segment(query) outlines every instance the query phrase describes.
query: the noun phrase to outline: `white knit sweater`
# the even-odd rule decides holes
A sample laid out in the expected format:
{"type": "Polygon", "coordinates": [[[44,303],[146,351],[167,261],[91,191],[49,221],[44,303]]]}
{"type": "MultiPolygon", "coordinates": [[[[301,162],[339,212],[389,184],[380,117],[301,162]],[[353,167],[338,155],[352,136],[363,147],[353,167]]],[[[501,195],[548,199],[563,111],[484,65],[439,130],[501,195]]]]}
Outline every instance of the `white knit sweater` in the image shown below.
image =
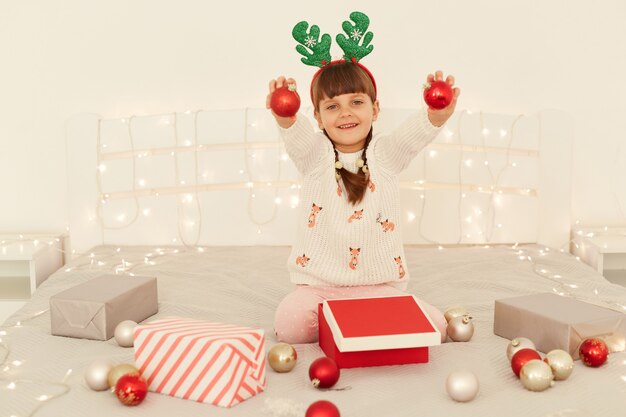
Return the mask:
{"type": "MultiPolygon", "coordinates": [[[[428,119],[426,108],[411,117],[391,134],[374,134],[367,151],[367,163],[370,174],[370,184],[361,202],[354,206],[348,202],[342,183],[340,193],[335,176],[335,158],[332,144],[322,132],[315,132],[310,122],[305,116],[299,115],[296,122],[288,129],[279,128],[288,154],[303,177],[300,199],[301,212],[298,217],[296,236],[288,262],[291,281],[297,284],[332,286],[352,286],[388,283],[404,287],[409,278],[399,227],[400,223],[400,200],[398,175],[422,149],[436,137],[440,129],[433,126],[428,119]]],[[[353,172],[357,171],[356,162],[363,152],[337,155],[345,168],[353,172]]]]}

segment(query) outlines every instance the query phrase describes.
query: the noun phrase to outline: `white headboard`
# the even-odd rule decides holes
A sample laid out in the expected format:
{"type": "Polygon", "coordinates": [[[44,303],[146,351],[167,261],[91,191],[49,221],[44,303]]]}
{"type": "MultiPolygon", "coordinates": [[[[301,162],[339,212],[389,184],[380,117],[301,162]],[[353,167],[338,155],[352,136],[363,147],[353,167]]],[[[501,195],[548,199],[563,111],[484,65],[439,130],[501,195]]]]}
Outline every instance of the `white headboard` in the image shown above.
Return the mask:
{"type": "MultiPolygon", "coordinates": [[[[296,213],[301,208],[298,199],[299,175],[285,153],[272,117],[265,108],[187,112],[108,119],[86,114],[72,117],[67,124],[69,220],[73,252],[83,252],[96,245],[286,245],[291,244],[296,213]]],[[[564,247],[569,240],[571,189],[572,130],[569,115],[555,111],[544,111],[530,115],[495,114],[459,111],[449,121],[436,140],[421,153],[401,176],[401,195],[403,208],[402,233],[406,244],[484,244],[537,242],[553,247],[564,247]]],[[[384,108],[374,129],[390,130],[414,110],[384,108]]]]}

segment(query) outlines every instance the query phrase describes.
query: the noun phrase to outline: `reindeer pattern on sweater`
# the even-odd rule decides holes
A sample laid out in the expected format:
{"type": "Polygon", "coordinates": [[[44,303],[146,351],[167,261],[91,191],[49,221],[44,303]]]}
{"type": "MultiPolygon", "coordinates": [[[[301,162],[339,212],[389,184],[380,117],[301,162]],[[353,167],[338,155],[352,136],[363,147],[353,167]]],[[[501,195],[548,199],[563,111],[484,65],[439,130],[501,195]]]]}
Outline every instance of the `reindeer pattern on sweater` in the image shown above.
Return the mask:
{"type": "MultiPolygon", "coordinates": [[[[367,160],[369,171],[369,181],[363,200],[355,205],[349,204],[343,184],[335,178],[335,154],[331,143],[323,134],[315,132],[307,118],[299,114],[295,124],[288,129],[280,129],[287,152],[303,177],[302,186],[300,190],[301,214],[296,225],[296,236],[288,262],[291,281],[297,284],[351,286],[406,282],[409,278],[399,227],[400,221],[400,191],[398,175],[410,162],[424,146],[434,139],[439,130],[430,124],[425,111],[419,113],[392,134],[374,134],[367,151],[367,160]]],[[[357,172],[356,161],[363,155],[361,151],[348,154],[338,153],[338,157],[346,169],[357,172]]]]}

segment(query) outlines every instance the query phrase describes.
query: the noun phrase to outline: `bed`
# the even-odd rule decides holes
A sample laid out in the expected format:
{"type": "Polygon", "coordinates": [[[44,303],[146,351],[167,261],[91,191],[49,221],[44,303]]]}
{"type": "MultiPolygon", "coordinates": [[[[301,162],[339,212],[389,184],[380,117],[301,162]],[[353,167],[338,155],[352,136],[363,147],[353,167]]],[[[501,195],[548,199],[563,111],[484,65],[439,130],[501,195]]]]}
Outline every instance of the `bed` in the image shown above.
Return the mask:
{"type": "MultiPolygon", "coordinates": [[[[597,370],[577,363],[572,377],[541,393],[527,391],[511,371],[505,352],[509,341],[493,334],[494,299],[548,291],[626,312],[626,288],[613,284],[569,254],[570,227],[569,202],[571,143],[565,115],[549,112],[534,116],[458,113],[436,141],[419,156],[402,179],[403,206],[407,213],[402,225],[408,267],[412,275],[408,290],[443,310],[454,305],[464,305],[473,315],[476,332],[469,343],[446,343],[431,349],[429,364],[343,370],[336,390],[320,391],[310,385],[307,366],[322,353],[317,344],[297,345],[298,363],[291,373],[279,374],[268,368],[266,390],[229,410],[152,393],[137,407],[123,407],[111,393],[90,391],[83,378],[84,370],[95,360],[106,358],[116,363],[133,363],[133,350],[119,347],[114,339],[105,342],[50,336],[49,296],[105,273],[146,275],[158,277],[159,311],[153,318],[179,316],[264,329],[268,349],[276,342],[272,330],[273,314],[279,302],[291,289],[286,268],[292,223],[297,207],[297,175],[284,157],[274,129],[262,110],[243,109],[228,111],[200,111],[105,120],[93,115],[79,115],[68,123],[68,166],[71,245],[66,245],[67,264],[43,283],[25,306],[6,321],[2,328],[0,407],[2,415],[31,416],[134,415],[149,416],[302,416],[311,402],[324,398],[336,404],[344,417],[359,416],[620,416],[626,407],[626,353],[612,353],[607,364],[597,370]],[[480,394],[470,403],[456,403],[447,396],[444,385],[448,373],[461,368],[470,368],[480,380],[480,394]]],[[[390,110],[381,124],[391,126],[408,113],[404,109],[390,110]]]]}

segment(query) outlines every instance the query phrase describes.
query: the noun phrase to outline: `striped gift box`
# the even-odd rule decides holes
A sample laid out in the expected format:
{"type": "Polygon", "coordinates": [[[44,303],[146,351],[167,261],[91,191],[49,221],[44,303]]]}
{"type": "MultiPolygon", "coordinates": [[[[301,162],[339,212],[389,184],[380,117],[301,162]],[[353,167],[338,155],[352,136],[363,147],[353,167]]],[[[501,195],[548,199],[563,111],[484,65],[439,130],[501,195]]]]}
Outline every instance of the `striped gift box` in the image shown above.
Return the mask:
{"type": "Polygon", "coordinates": [[[134,349],[136,365],[148,383],[149,391],[226,407],[230,407],[263,391],[266,383],[265,372],[264,337],[263,330],[224,324],[206,322],[182,318],[168,318],[150,322],[137,326],[134,335],[134,349]]]}

